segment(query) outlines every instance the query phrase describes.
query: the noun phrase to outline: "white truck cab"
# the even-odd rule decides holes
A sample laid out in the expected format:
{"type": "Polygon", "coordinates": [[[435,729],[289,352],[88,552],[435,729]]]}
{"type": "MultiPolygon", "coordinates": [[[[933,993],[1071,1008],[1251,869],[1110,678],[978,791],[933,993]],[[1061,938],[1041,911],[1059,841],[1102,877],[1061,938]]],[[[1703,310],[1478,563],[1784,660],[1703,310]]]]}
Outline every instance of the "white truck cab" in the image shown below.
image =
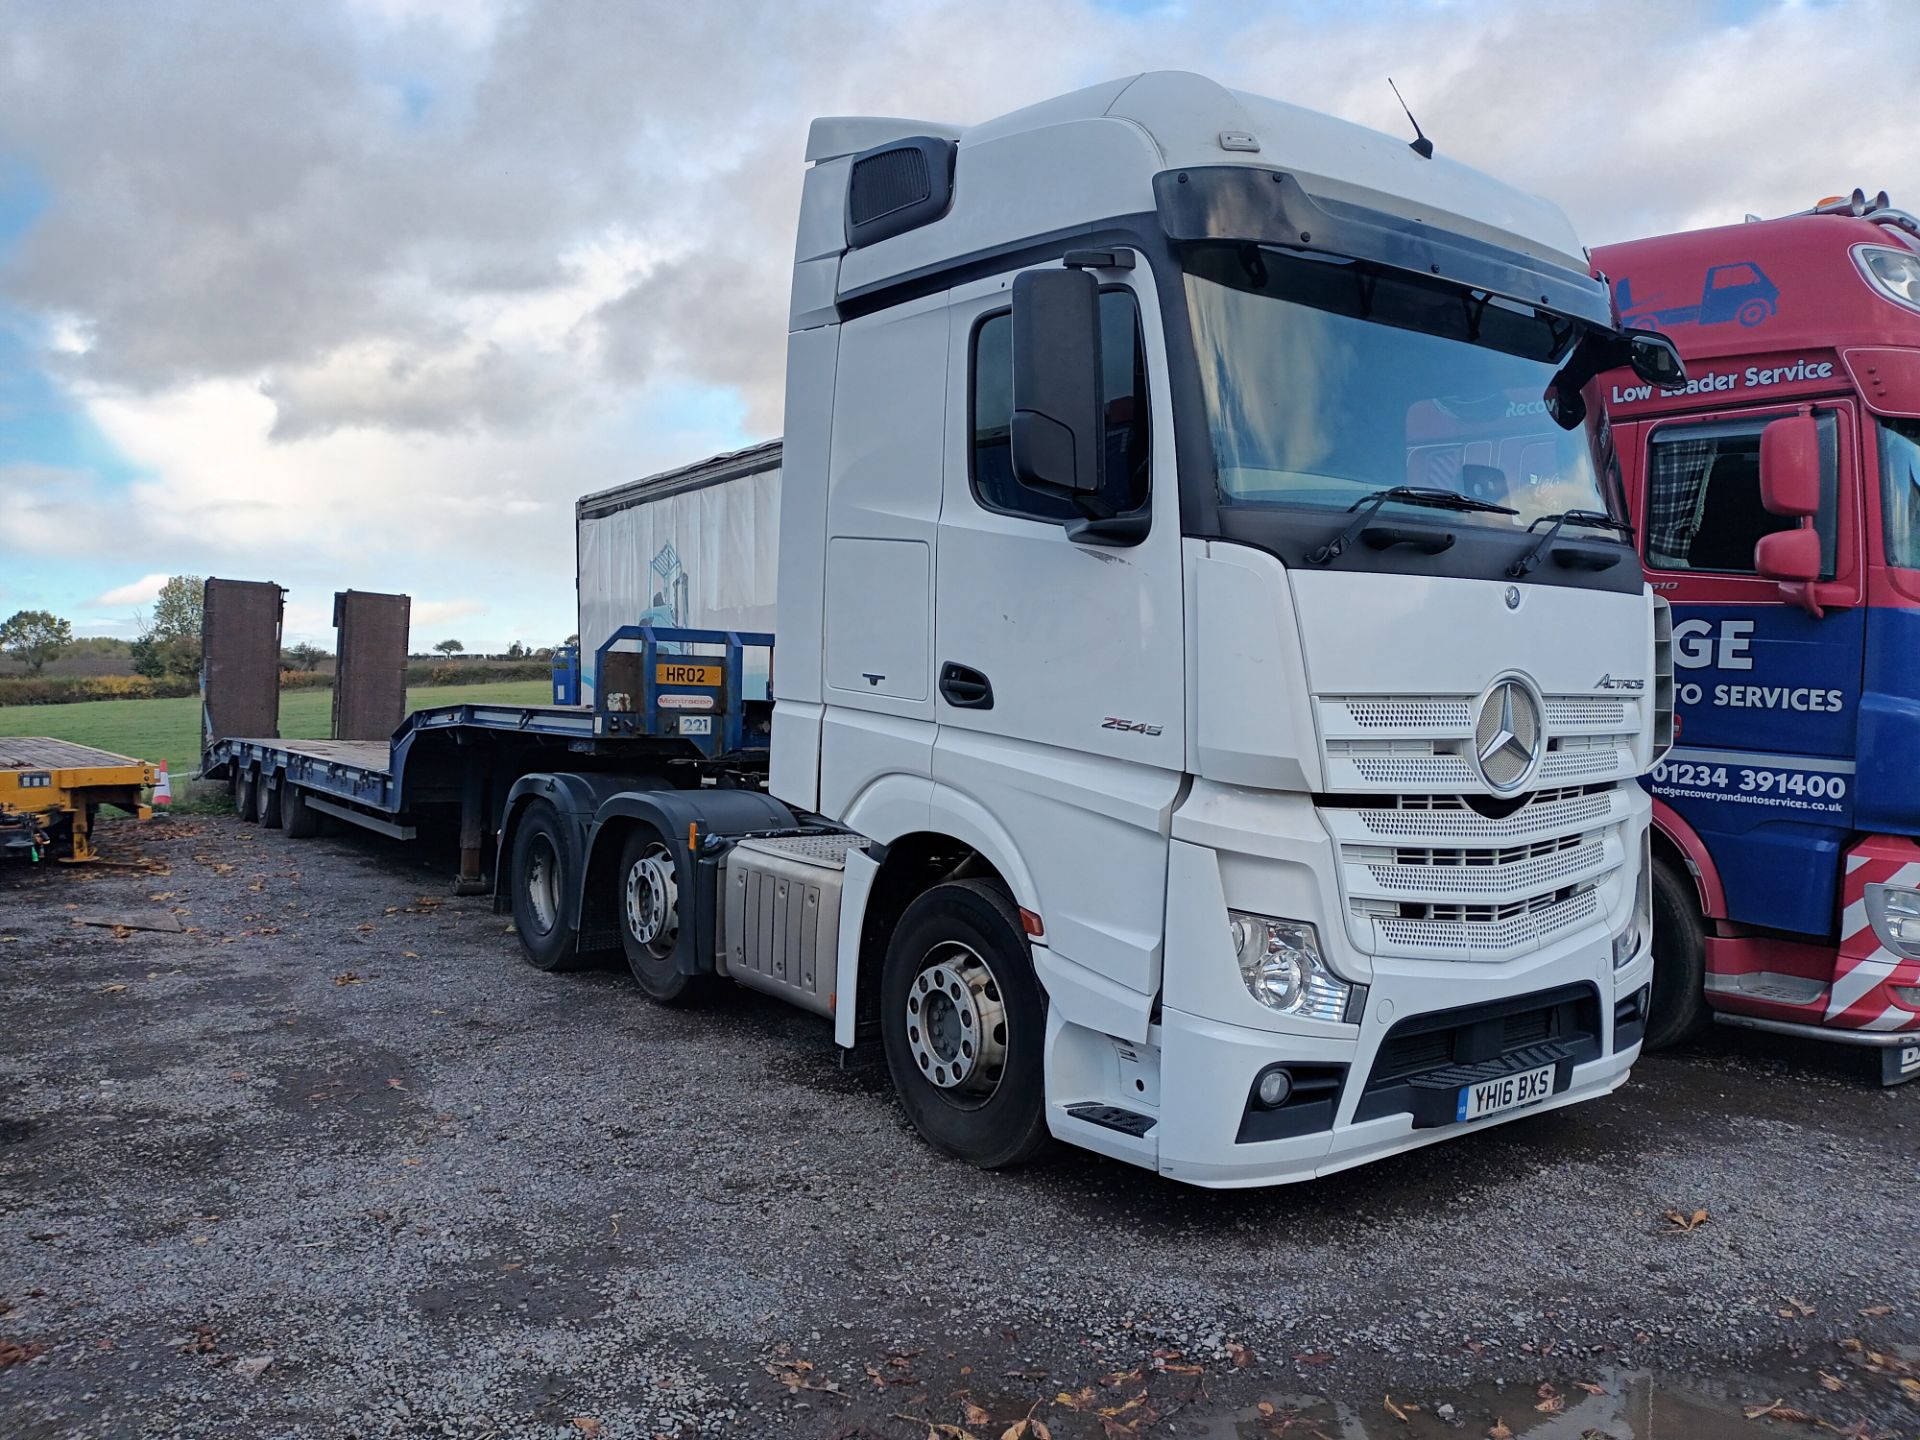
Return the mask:
{"type": "MultiPolygon", "coordinates": [[[[1671,669],[1661,612],[1633,555],[1604,424],[1580,393],[1598,371],[1628,361],[1664,384],[1680,374],[1666,341],[1619,333],[1608,293],[1558,209],[1399,140],[1184,73],[1118,79],[967,128],[896,119],[823,119],[812,126],[794,269],[781,485],[769,793],[793,826],[698,827],[692,848],[718,866],[710,949],[679,960],[676,979],[711,969],[830,1014],[842,1046],[878,1035],[909,1117],[938,1146],[985,1166],[1021,1161],[1050,1135],[1199,1185],[1298,1181],[1616,1088],[1639,1053],[1650,973],[1644,773],[1670,741],[1671,669]]],[[[665,893],[661,847],[690,859],[664,821],[608,871],[630,958],[692,883],[665,893]]]]}

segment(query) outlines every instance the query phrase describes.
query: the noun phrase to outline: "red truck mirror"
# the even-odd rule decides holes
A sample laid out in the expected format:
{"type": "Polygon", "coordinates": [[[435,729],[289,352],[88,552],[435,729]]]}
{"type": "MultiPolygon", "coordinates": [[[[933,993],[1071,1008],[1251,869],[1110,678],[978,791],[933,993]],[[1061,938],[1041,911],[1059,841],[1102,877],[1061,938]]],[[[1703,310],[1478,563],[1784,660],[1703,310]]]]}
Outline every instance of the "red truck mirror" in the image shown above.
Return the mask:
{"type": "Polygon", "coordinates": [[[1819,579],[1822,566],[1822,551],[1819,533],[1809,526],[1770,533],[1761,537],[1755,547],[1755,569],[1760,576],[1786,584],[1804,584],[1819,579]]]}
{"type": "Polygon", "coordinates": [[[1803,517],[1816,515],[1820,507],[1820,458],[1816,423],[1811,416],[1798,415],[1772,420],[1762,431],[1760,450],[1760,488],[1763,507],[1773,515],[1803,517]]]}

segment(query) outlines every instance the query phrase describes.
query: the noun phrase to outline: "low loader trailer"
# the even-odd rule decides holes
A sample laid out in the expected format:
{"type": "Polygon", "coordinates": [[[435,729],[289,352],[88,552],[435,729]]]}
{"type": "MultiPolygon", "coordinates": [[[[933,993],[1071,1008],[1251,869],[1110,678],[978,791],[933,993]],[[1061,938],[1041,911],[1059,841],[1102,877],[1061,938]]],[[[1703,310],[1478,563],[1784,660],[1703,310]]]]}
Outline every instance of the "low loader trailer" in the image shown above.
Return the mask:
{"type": "Polygon", "coordinates": [[[495,892],[532,964],[555,971],[616,950],[652,1000],[684,1005],[723,979],[775,995],[828,1020],[839,1046],[878,1040],[905,1113],[930,1144],[984,1168],[1016,1165],[1056,1138],[1198,1185],[1296,1182],[1612,1092],[1640,1054],[1652,979],[1644,774],[1671,744],[1672,644],[1631,542],[1595,377],[1624,364],[1650,386],[1686,382],[1671,342],[1620,328],[1609,290],[1557,209],[1421,148],[1189,74],[1125,76],[970,128],[873,116],[816,120],[807,144],[790,309],[783,440],[581,503],[582,706],[420,711],[385,746],[221,739],[206,754],[254,818],[308,834],[321,814],[405,836],[417,810],[458,806],[464,883],[478,888],[491,845],[495,892]]]}
{"type": "Polygon", "coordinates": [[[152,815],[144,794],[157,780],[155,769],[143,761],[67,741],[41,737],[0,737],[0,857],[85,863],[96,858],[92,833],[99,808],[106,804],[143,820],[152,815]]]}

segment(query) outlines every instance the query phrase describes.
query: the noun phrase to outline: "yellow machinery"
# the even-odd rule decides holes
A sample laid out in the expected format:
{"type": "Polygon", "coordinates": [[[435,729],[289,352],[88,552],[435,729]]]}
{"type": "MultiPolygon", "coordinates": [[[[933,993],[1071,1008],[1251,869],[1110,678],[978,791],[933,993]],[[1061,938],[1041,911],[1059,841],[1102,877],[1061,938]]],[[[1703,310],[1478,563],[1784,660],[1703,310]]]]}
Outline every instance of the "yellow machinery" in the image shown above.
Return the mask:
{"type": "Polygon", "coordinates": [[[77,862],[93,859],[92,830],[98,807],[105,803],[144,820],[152,815],[142,791],[156,782],[155,769],[142,761],[61,740],[36,737],[0,737],[0,857],[77,862]]]}

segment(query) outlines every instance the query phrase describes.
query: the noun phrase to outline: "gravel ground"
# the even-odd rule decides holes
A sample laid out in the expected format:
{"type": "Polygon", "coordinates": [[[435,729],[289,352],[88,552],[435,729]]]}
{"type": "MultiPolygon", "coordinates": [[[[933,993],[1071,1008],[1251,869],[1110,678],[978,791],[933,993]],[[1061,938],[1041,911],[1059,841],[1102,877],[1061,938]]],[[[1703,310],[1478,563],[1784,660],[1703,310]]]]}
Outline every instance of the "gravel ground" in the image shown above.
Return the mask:
{"type": "Polygon", "coordinates": [[[107,830],[107,867],[0,871],[0,1436],[544,1436],[999,1436],[1028,1415],[1056,1436],[1487,1435],[1725,1436],[1811,1430],[1794,1411],[1866,1434],[1920,1436],[1920,1086],[1881,1092],[1848,1054],[1721,1033],[1690,1055],[1649,1059],[1619,1095],[1300,1188],[1214,1194],[1070,1150],[1014,1175],[981,1175],[933,1154],[908,1131],[875,1056],[842,1062],[820,1022],[737,991],[691,1013],[651,1008],[615,970],[551,977],[530,969],[487,900],[449,897],[445,852],[345,835],[300,843],[226,818],[186,817],[107,830]],[[185,927],[178,933],[79,923],[113,917],[185,927]],[[1742,1407],[1785,1404],[1756,1426],[1742,1407]]]}

